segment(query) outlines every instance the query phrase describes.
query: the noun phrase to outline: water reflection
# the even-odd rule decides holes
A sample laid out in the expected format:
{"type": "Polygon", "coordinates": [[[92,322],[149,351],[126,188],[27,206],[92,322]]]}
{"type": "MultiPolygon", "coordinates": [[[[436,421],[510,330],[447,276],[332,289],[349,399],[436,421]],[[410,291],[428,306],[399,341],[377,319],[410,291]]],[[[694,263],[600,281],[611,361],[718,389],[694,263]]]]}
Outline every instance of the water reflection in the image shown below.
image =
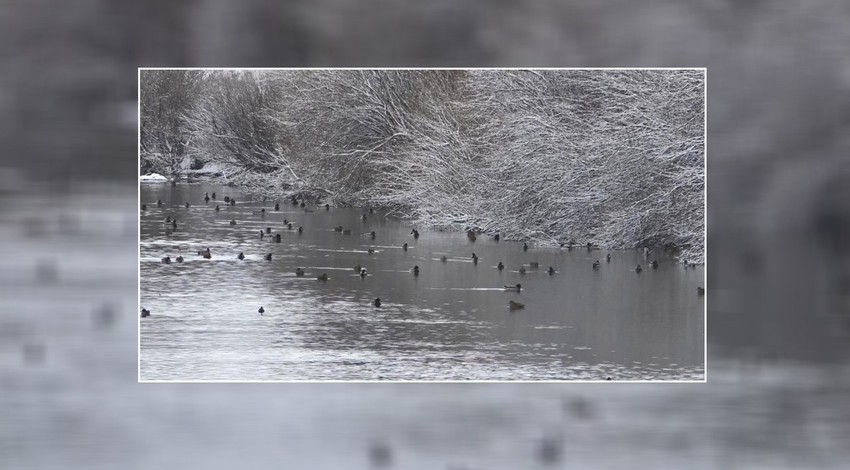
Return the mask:
{"type": "Polygon", "coordinates": [[[703,268],[685,269],[667,254],[658,254],[659,268],[636,273],[634,267],[648,261],[638,252],[613,252],[610,264],[605,262],[606,251],[536,247],[524,252],[522,244],[479,237],[474,243],[461,233],[423,230],[416,240],[406,222],[353,208],[305,209],[286,203],[274,212],[274,202],[254,203],[232,188],[203,184],[162,185],[145,183],[142,188],[140,267],[142,303],[153,315],[141,321],[141,380],[472,380],[649,379],[704,379],[704,299],[696,295],[696,286],[703,286],[703,268]],[[165,255],[185,257],[183,263],[161,264],[165,255]],[[522,284],[521,293],[503,291],[502,285],[522,284]],[[521,301],[526,308],[511,312],[508,301],[521,301]],[[166,218],[176,219],[177,228],[167,234],[166,218]],[[234,207],[223,203],[225,194],[240,201],[234,207]],[[218,199],[204,203],[204,194],[216,192],[218,199]],[[208,248],[212,256],[208,260],[197,253],[208,248]],[[376,296],[383,300],[380,309],[371,305],[376,296]],[[590,268],[596,259],[602,259],[600,270],[590,268]],[[296,267],[305,270],[304,277],[296,277],[296,267]],[[323,273],[328,275],[327,283],[315,279],[323,273]],[[363,278],[355,266],[367,269],[363,278]]]}

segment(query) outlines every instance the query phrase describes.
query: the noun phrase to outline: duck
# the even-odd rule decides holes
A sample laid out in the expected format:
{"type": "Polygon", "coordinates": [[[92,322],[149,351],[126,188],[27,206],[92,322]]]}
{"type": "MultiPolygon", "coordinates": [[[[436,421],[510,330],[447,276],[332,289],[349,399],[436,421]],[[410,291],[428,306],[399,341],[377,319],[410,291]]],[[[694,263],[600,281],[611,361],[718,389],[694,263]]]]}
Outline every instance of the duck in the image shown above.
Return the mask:
{"type": "Polygon", "coordinates": [[[157,202],[157,207],[160,208],[161,208],[163,203],[162,203],[161,199],[158,199],[157,202]]]}
{"type": "Polygon", "coordinates": [[[471,230],[468,230],[467,232],[467,236],[470,241],[474,242],[477,240],[477,236],[475,232],[471,230]]]}
{"type": "Polygon", "coordinates": [[[258,310],[258,313],[261,315],[263,315],[265,311],[262,305],[258,310]]]}
{"type": "Polygon", "coordinates": [[[653,260],[651,264],[651,265],[653,269],[657,269],[658,268],[658,264],[657,260],[653,260]]]}
{"type": "Polygon", "coordinates": [[[259,238],[262,240],[264,237],[264,231],[261,229],[259,232],[259,238]]]}
{"type": "Polygon", "coordinates": [[[240,260],[244,260],[245,258],[243,251],[242,253],[241,251],[237,257],[240,260]]]}
{"type": "Polygon", "coordinates": [[[330,207],[329,204],[325,204],[325,206],[324,206],[327,212],[328,210],[329,212],[330,207]]]}
{"type": "Polygon", "coordinates": [[[373,241],[376,237],[376,233],[375,231],[371,231],[370,234],[371,239],[373,239],[373,241]]]}
{"type": "Polygon", "coordinates": [[[525,267],[520,267],[519,270],[519,274],[521,275],[525,275],[527,271],[526,271],[525,267]]]}
{"type": "Polygon", "coordinates": [[[289,221],[285,218],[284,217],[283,224],[284,226],[288,225],[289,221]]]}
{"type": "Polygon", "coordinates": [[[509,309],[512,310],[524,309],[525,305],[521,303],[512,300],[510,301],[509,302],[509,309]]]}
{"type": "Polygon", "coordinates": [[[448,259],[446,255],[442,255],[440,259],[442,261],[440,262],[446,263],[448,259]]]}
{"type": "Polygon", "coordinates": [[[375,251],[373,248],[369,248],[367,251],[370,255],[376,252],[375,251]]]}
{"type": "Polygon", "coordinates": [[[520,292],[521,290],[521,284],[517,283],[519,284],[513,285],[515,286],[504,285],[504,289],[505,291],[516,292],[520,292]]]}
{"type": "Polygon", "coordinates": [[[705,288],[700,286],[697,287],[697,292],[698,296],[704,296],[705,294],[705,288]]]}
{"type": "Polygon", "coordinates": [[[255,214],[259,214],[264,217],[265,215],[265,208],[261,208],[261,209],[259,212],[257,211],[252,212],[255,214]]]}
{"type": "Polygon", "coordinates": [[[611,259],[611,257],[610,253],[606,255],[606,262],[609,263],[610,263],[611,259]]]}
{"type": "Polygon", "coordinates": [[[494,241],[498,242],[499,240],[500,242],[500,234],[498,233],[494,235],[494,241]]]}
{"type": "Polygon", "coordinates": [[[267,253],[264,257],[265,260],[268,261],[272,261],[272,253],[267,253]]]}
{"type": "Polygon", "coordinates": [[[497,268],[500,272],[501,271],[504,269],[504,265],[503,262],[500,261],[497,266],[497,268]]]}
{"type": "Polygon", "coordinates": [[[291,222],[287,224],[287,228],[288,230],[292,230],[293,229],[293,225],[291,222]]]}
{"type": "Polygon", "coordinates": [[[210,252],[210,251],[208,247],[204,250],[199,250],[197,251],[197,255],[201,255],[201,256],[205,254],[210,252]]]}
{"type": "Polygon", "coordinates": [[[414,228],[413,230],[412,228],[411,234],[413,235],[414,239],[418,239],[419,237],[419,231],[414,228]]]}
{"type": "Polygon", "coordinates": [[[382,303],[380,298],[378,297],[379,298],[375,298],[372,304],[373,304],[373,306],[377,308],[381,307],[381,305],[382,303]]]}
{"type": "Polygon", "coordinates": [[[524,243],[523,246],[523,251],[528,251],[529,248],[527,243],[524,243]]]}
{"type": "Polygon", "coordinates": [[[279,211],[280,210],[280,206],[279,203],[275,203],[274,209],[275,211],[279,211]]]}
{"type": "Polygon", "coordinates": [[[334,226],[334,231],[338,232],[342,232],[343,231],[343,227],[341,226],[336,226],[335,228],[334,226]]]}
{"type": "Polygon", "coordinates": [[[367,270],[364,268],[363,267],[360,271],[360,276],[361,278],[365,278],[367,275],[367,270]]]}
{"type": "Polygon", "coordinates": [[[177,219],[173,219],[171,223],[173,229],[177,229],[177,219]]]}
{"type": "Polygon", "coordinates": [[[305,208],[306,206],[306,204],[303,200],[300,204],[301,209],[302,208],[305,208]]]}
{"type": "Polygon", "coordinates": [[[216,194],[217,193],[213,192],[211,197],[214,201],[216,198],[216,194]]]}
{"type": "Polygon", "coordinates": [[[550,266],[547,271],[550,276],[555,274],[556,272],[554,268],[550,266]]]}
{"type": "Polygon", "coordinates": [[[235,225],[237,225],[237,221],[236,223],[235,219],[230,219],[232,220],[228,223],[232,226],[235,225]]]}
{"type": "Polygon", "coordinates": [[[146,204],[142,204],[141,209],[143,211],[147,211],[147,206],[146,204]]]}
{"type": "Polygon", "coordinates": [[[367,216],[368,215],[364,214],[362,216],[362,221],[365,221],[363,222],[367,221],[367,216]]]}
{"type": "Polygon", "coordinates": [[[215,211],[218,212],[220,211],[220,205],[217,204],[215,207],[215,211]]]}
{"type": "Polygon", "coordinates": [[[182,263],[184,260],[184,258],[180,255],[179,254],[176,258],[176,262],[178,263],[182,263]]]}
{"type": "Polygon", "coordinates": [[[408,244],[406,243],[405,242],[402,246],[403,251],[408,251],[408,244]]]}
{"type": "Polygon", "coordinates": [[[296,277],[303,277],[305,276],[305,272],[302,268],[298,267],[295,271],[296,277]]]}
{"type": "Polygon", "coordinates": [[[593,248],[593,246],[591,242],[587,242],[586,245],[587,251],[591,251],[593,248]]]}
{"type": "Polygon", "coordinates": [[[319,275],[318,274],[317,279],[319,281],[327,281],[329,278],[327,274],[325,273],[323,273],[319,275]]]}
{"type": "Polygon", "coordinates": [[[479,257],[473,252],[471,257],[473,262],[473,264],[477,264],[479,259],[479,257]]]}
{"type": "Polygon", "coordinates": [[[230,204],[231,206],[235,206],[236,204],[236,200],[233,198],[230,199],[230,204]]]}
{"type": "Polygon", "coordinates": [[[189,202],[186,202],[185,204],[185,208],[190,208],[190,206],[189,202]]]}
{"type": "Polygon", "coordinates": [[[225,196],[223,200],[224,200],[225,203],[229,203],[230,202],[230,198],[229,196],[225,196]]]}
{"type": "Polygon", "coordinates": [[[530,268],[534,269],[538,269],[539,267],[539,262],[535,262],[537,261],[533,262],[530,262],[529,264],[530,268]]]}
{"type": "Polygon", "coordinates": [[[141,309],[141,318],[149,317],[151,312],[143,307],[141,309]]]}
{"type": "Polygon", "coordinates": [[[171,264],[171,261],[170,256],[166,256],[161,259],[161,262],[164,264],[171,264]]]}
{"type": "Polygon", "coordinates": [[[417,264],[412,270],[414,276],[418,276],[420,271],[419,267],[417,264]]]}
{"type": "Polygon", "coordinates": [[[635,271],[639,273],[640,272],[643,270],[640,264],[638,264],[635,269],[635,271]]]}
{"type": "Polygon", "coordinates": [[[599,260],[595,260],[592,266],[593,269],[598,269],[600,266],[600,262],[599,260]]]}
{"type": "Polygon", "coordinates": [[[204,201],[208,203],[210,200],[209,193],[205,193],[204,201]]]}
{"type": "Polygon", "coordinates": [[[209,250],[208,250],[202,254],[202,257],[205,259],[211,259],[211,254],[209,250]]]}
{"type": "Polygon", "coordinates": [[[280,233],[276,233],[278,234],[275,234],[275,242],[277,243],[281,243],[281,237],[280,233]]]}
{"type": "Polygon", "coordinates": [[[304,233],[303,232],[303,226],[299,226],[298,230],[296,231],[300,234],[304,233]]]}
{"type": "Polygon", "coordinates": [[[266,227],[265,232],[267,234],[271,234],[272,228],[270,227],[266,227]]]}
{"type": "Polygon", "coordinates": [[[352,232],[352,230],[350,229],[344,229],[342,232],[343,235],[350,235],[352,232]]]}

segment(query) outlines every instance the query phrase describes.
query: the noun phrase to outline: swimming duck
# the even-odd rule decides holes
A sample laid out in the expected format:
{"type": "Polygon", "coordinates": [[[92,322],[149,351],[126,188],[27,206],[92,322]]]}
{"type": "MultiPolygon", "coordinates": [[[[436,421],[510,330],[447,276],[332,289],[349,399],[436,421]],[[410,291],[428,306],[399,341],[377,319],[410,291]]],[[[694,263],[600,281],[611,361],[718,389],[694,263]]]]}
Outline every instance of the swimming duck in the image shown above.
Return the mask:
{"type": "Polygon", "coordinates": [[[368,215],[364,214],[362,216],[362,221],[366,222],[365,221],[367,220],[367,216],[368,215]]]}
{"type": "Polygon", "coordinates": [[[264,217],[265,215],[265,208],[260,208],[262,209],[258,212],[255,211],[254,213],[256,214],[258,213],[262,216],[264,217]]]}
{"type": "Polygon", "coordinates": [[[214,201],[216,198],[216,194],[217,193],[213,192],[211,197],[214,201]]]}
{"type": "Polygon", "coordinates": [[[525,275],[527,271],[526,271],[525,267],[520,267],[518,272],[519,272],[520,275],[525,275]]]}
{"type": "Polygon", "coordinates": [[[474,264],[477,264],[479,259],[479,257],[473,252],[471,257],[474,264]]]}
{"type": "Polygon", "coordinates": [[[365,278],[367,275],[367,270],[364,268],[363,267],[360,271],[360,276],[361,278],[365,278]]]}
{"type": "Polygon", "coordinates": [[[292,230],[293,229],[293,225],[291,222],[287,224],[287,228],[288,230],[292,230]]]}
{"type": "Polygon", "coordinates": [[[265,311],[263,307],[262,306],[258,309],[258,313],[261,315],[263,315],[265,311]]]}
{"type": "Polygon", "coordinates": [[[288,225],[289,221],[285,218],[283,221],[283,225],[288,225]]]}
{"type": "Polygon", "coordinates": [[[404,251],[408,251],[408,244],[406,243],[404,243],[402,247],[404,251]]]}
{"type": "Polygon", "coordinates": [[[367,251],[370,255],[376,252],[375,251],[375,250],[371,248],[370,247],[367,251]]]}
{"type": "Polygon", "coordinates": [[[205,197],[204,198],[205,202],[207,202],[207,204],[210,200],[209,193],[205,193],[205,197]]]}
{"type": "Polygon", "coordinates": [[[267,234],[271,234],[272,228],[270,227],[266,227],[265,232],[267,234]]]}
{"type": "Polygon", "coordinates": [[[592,266],[593,269],[598,269],[600,266],[600,262],[599,260],[595,260],[592,266]]]}
{"type": "Polygon", "coordinates": [[[638,264],[635,269],[636,272],[641,272],[642,270],[642,268],[640,264],[638,264]]]}
{"type": "Polygon", "coordinates": [[[590,251],[592,250],[593,246],[591,242],[587,242],[586,245],[587,250],[590,251]]]}
{"type": "Polygon", "coordinates": [[[524,309],[525,305],[521,303],[512,300],[510,301],[509,302],[509,309],[512,310],[524,309]]]}
{"type": "Polygon", "coordinates": [[[467,232],[467,236],[469,240],[475,242],[477,238],[477,236],[475,232],[471,230],[468,230],[467,232]]]}
{"type": "Polygon", "coordinates": [[[211,254],[209,250],[208,250],[202,254],[202,257],[205,259],[211,259],[211,254]]]}
{"type": "Polygon", "coordinates": [[[341,226],[336,226],[335,228],[334,226],[334,231],[338,232],[342,232],[343,231],[343,227],[341,226]]]}
{"type": "Polygon", "coordinates": [[[443,263],[447,262],[447,256],[443,255],[440,259],[443,263]]]}
{"type": "Polygon", "coordinates": [[[265,260],[267,261],[271,261],[272,259],[272,253],[267,253],[264,257],[265,260]]]}
{"type": "Polygon", "coordinates": [[[373,238],[373,241],[376,237],[376,233],[375,231],[371,231],[370,236],[372,240],[373,238]]]}
{"type": "Polygon", "coordinates": [[[504,264],[500,261],[497,266],[497,268],[500,272],[501,271],[504,269],[504,264]]]}
{"type": "Polygon", "coordinates": [[[653,260],[651,264],[651,265],[653,269],[657,269],[658,268],[658,264],[657,260],[653,260]]]}
{"type": "Polygon", "coordinates": [[[697,288],[697,292],[698,296],[703,296],[705,293],[705,288],[703,287],[698,286],[697,288]]]}
{"type": "Polygon", "coordinates": [[[242,253],[241,251],[237,257],[240,260],[244,260],[245,258],[243,251],[242,253]]]}
{"type": "Polygon", "coordinates": [[[278,234],[275,234],[275,242],[277,243],[281,243],[281,237],[280,233],[276,233],[278,234]]]}
{"type": "Polygon", "coordinates": [[[325,204],[325,208],[327,212],[330,208],[329,204],[325,204]]]}
{"type": "Polygon", "coordinates": [[[413,235],[414,239],[418,239],[419,238],[419,234],[418,230],[414,229],[412,229],[411,234],[413,235]]]}
{"type": "Polygon", "coordinates": [[[218,205],[215,206],[215,211],[219,212],[220,210],[220,206],[218,205]]]}
{"type": "Polygon", "coordinates": [[[175,220],[172,220],[171,224],[173,229],[177,229],[177,219],[173,219],[175,220]]]}
{"type": "Polygon", "coordinates": [[[141,318],[149,317],[150,315],[150,311],[142,307],[141,310],[141,318]]]}
{"type": "Polygon", "coordinates": [[[300,234],[304,233],[303,232],[303,227],[301,226],[300,225],[297,231],[300,234]]]}
{"type": "Polygon", "coordinates": [[[556,272],[554,268],[550,266],[548,270],[548,273],[550,276],[555,274],[556,272]]]}
{"type": "Polygon", "coordinates": [[[157,202],[157,207],[160,208],[161,208],[163,203],[162,203],[161,199],[158,199],[157,202]]]}
{"type": "Polygon", "coordinates": [[[523,246],[523,251],[528,251],[528,247],[527,243],[524,243],[523,246]]]}
{"type": "Polygon", "coordinates": [[[185,205],[186,208],[189,208],[190,206],[189,202],[186,202],[185,205]]]}
{"type": "Polygon", "coordinates": [[[494,241],[498,242],[499,240],[500,242],[500,233],[499,235],[498,233],[494,235],[494,241]]]}
{"type": "Polygon", "coordinates": [[[259,232],[259,238],[262,240],[264,237],[264,231],[261,229],[259,232]]]}
{"type": "Polygon", "coordinates": [[[517,284],[514,286],[505,285],[504,288],[505,291],[518,292],[522,291],[521,290],[521,284],[517,284]]]}
{"type": "Polygon", "coordinates": [[[317,276],[317,280],[322,281],[326,281],[329,279],[327,274],[325,273],[323,273],[317,276]]]}
{"type": "Polygon", "coordinates": [[[380,298],[378,296],[373,302],[374,307],[381,307],[381,305],[382,303],[380,298]]]}
{"type": "Polygon", "coordinates": [[[230,201],[230,197],[225,195],[224,200],[225,203],[229,203],[230,201]]]}
{"type": "Polygon", "coordinates": [[[185,259],[181,256],[179,254],[176,258],[176,262],[178,263],[182,263],[184,260],[185,259]]]}
{"type": "Polygon", "coordinates": [[[297,269],[296,267],[295,273],[297,277],[304,277],[305,273],[305,272],[302,268],[298,267],[297,269]]]}
{"type": "Polygon", "coordinates": [[[606,262],[609,263],[610,263],[611,259],[611,257],[610,253],[606,255],[606,262]]]}
{"type": "Polygon", "coordinates": [[[539,262],[530,262],[529,264],[530,268],[534,269],[538,269],[539,267],[539,262]]]}
{"type": "Polygon", "coordinates": [[[230,204],[231,206],[235,206],[236,204],[236,200],[232,198],[230,200],[230,204]]]}
{"type": "Polygon", "coordinates": [[[416,265],[412,270],[414,276],[418,276],[420,270],[418,265],[416,265]]]}
{"type": "Polygon", "coordinates": [[[306,203],[302,201],[300,204],[300,206],[301,208],[305,208],[306,207],[306,203]]]}
{"type": "Polygon", "coordinates": [[[163,258],[162,257],[161,262],[164,264],[171,264],[171,261],[170,256],[167,256],[163,258]]]}
{"type": "Polygon", "coordinates": [[[276,211],[279,211],[280,209],[279,203],[276,203],[274,207],[275,212],[276,211]]]}
{"type": "Polygon", "coordinates": [[[204,250],[198,250],[197,253],[199,255],[203,255],[210,252],[209,248],[208,247],[204,250]]]}
{"type": "Polygon", "coordinates": [[[143,211],[147,211],[147,206],[146,204],[142,204],[141,209],[143,211]]]}

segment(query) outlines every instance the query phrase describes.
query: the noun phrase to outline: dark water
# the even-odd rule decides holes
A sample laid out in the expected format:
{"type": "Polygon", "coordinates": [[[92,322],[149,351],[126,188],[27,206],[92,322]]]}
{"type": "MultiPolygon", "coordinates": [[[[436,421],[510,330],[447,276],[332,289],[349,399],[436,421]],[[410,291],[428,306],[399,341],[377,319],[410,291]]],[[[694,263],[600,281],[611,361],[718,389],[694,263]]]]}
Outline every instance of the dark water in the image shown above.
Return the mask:
{"type": "Polygon", "coordinates": [[[521,244],[481,237],[473,244],[462,233],[421,230],[421,238],[414,240],[408,223],[376,212],[363,221],[363,209],[307,207],[310,213],[283,200],[279,211],[273,211],[274,202],[255,203],[231,188],[209,185],[142,184],[141,199],[149,208],[141,213],[141,303],[153,316],[141,320],[140,377],[144,380],[596,380],[610,376],[616,380],[702,380],[704,376],[704,298],[696,296],[696,287],[703,285],[703,268],[686,270],[671,257],[659,256],[659,270],[634,271],[635,264],[646,262],[638,252],[612,252],[612,263],[605,263],[605,251],[532,247],[525,253],[521,244]],[[163,221],[167,215],[178,218],[178,230],[166,237],[163,221]],[[266,226],[282,236],[281,244],[258,234],[266,226]],[[164,255],[185,257],[183,264],[160,264],[164,255]],[[522,293],[503,292],[502,285],[522,283],[522,293]],[[218,201],[203,202],[204,192],[217,192],[218,201]],[[352,269],[358,263],[368,270],[364,280],[352,269]],[[509,311],[510,299],[525,304],[525,309],[509,311]],[[213,259],[204,259],[195,253],[208,246],[213,259]],[[238,199],[235,208],[222,202],[225,194],[238,199]],[[337,225],[353,230],[350,236],[332,230],[337,225]],[[384,302],[379,310],[370,303],[377,296],[384,302]],[[601,258],[602,268],[594,272],[590,264],[601,258]],[[295,276],[296,266],[307,271],[303,279],[295,276]],[[319,273],[328,273],[328,282],[316,281],[319,273]],[[421,268],[418,278],[409,271],[415,264],[421,268]],[[553,277],[545,273],[550,264],[558,271],[553,277]],[[293,231],[282,225],[285,218],[293,223],[293,231]],[[477,266],[470,259],[473,251],[480,257],[477,266]],[[532,260],[540,263],[540,269],[528,268],[532,260]],[[529,270],[524,276],[517,271],[522,264],[529,270]],[[274,254],[271,263],[262,259],[266,253],[274,254]],[[507,267],[501,272],[495,268],[500,260],[507,267]],[[401,247],[406,241],[411,247],[406,253],[401,247]],[[253,214],[266,206],[266,215],[253,214]],[[237,260],[240,250],[247,258],[237,260]]]}

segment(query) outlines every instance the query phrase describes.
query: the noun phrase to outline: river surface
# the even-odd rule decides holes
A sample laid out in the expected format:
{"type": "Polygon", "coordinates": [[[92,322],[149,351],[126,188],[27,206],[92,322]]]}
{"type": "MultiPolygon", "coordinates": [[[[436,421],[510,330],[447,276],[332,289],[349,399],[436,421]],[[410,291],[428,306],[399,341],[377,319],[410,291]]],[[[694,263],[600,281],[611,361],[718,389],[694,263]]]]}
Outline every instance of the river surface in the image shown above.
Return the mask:
{"type": "Polygon", "coordinates": [[[659,268],[634,272],[638,262],[649,268],[641,252],[613,251],[610,264],[605,261],[606,251],[531,246],[524,252],[523,244],[481,236],[473,243],[462,233],[419,229],[421,237],[414,239],[409,222],[358,208],[295,206],[283,199],[277,212],[273,202],[254,202],[233,188],[204,184],[141,184],[141,199],[148,209],[141,212],[140,269],[140,301],[152,316],[140,320],[140,380],[282,381],[303,380],[600,380],[704,380],[704,297],[697,297],[697,286],[704,286],[704,268],[686,269],[669,255],[658,253],[659,268]],[[167,236],[163,221],[168,215],[178,220],[175,232],[167,236]],[[165,255],[185,257],[184,263],[161,264],[165,255]],[[523,284],[521,292],[504,292],[503,285],[523,284]],[[510,311],[508,301],[522,302],[526,308],[510,311]],[[363,279],[352,268],[359,264],[368,271],[363,279]],[[196,252],[209,247],[212,257],[206,260],[196,252]],[[222,202],[225,195],[237,198],[235,207],[222,202]],[[216,192],[217,200],[204,203],[204,194],[216,192]],[[383,300],[380,309],[371,305],[376,296],[383,300]],[[340,225],[352,232],[346,235],[333,229],[340,225]],[[295,275],[298,266],[307,273],[302,278],[295,275]],[[324,272],[330,278],[325,282],[315,278],[324,272]],[[418,264],[421,272],[416,277],[410,270],[418,264]],[[272,236],[258,237],[269,226],[272,236]],[[557,271],[553,276],[545,272],[550,265],[557,271]],[[474,251],[479,258],[477,265],[470,259],[474,251]],[[590,267],[600,258],[601,269],[590,267]]]}

